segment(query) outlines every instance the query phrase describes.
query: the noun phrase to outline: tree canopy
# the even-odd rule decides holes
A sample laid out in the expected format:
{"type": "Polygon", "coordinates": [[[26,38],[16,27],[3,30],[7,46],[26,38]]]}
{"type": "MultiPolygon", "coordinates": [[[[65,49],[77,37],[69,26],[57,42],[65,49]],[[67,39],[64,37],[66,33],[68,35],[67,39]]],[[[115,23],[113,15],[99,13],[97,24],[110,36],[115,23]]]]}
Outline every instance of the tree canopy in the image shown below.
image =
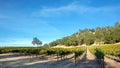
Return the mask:
{"type": "Polygon", "coordinates": [[[36,37],[34,37],[32,43],[34,46],[36,43],[37,46],[42,45],[42,41],[41,41],[36,37]]]}
{"type": "Polygon", "coordinates": [[[89,29],[79,30],[79,31],[75,33],[70,36],[64,37],[60,39],[58,39],[54,41],[49,43],[50,46],[55,46],[59,44],[68,46],[75,45],[73,46],[85,44],[88,45],[90,45],[95,43],[98,44],[103,43],[104,44],[108,44],[120,42],[120,26],[119,22],[116,22],[114,26],[99,27],[98,27],[94,29],[89,29]]]}

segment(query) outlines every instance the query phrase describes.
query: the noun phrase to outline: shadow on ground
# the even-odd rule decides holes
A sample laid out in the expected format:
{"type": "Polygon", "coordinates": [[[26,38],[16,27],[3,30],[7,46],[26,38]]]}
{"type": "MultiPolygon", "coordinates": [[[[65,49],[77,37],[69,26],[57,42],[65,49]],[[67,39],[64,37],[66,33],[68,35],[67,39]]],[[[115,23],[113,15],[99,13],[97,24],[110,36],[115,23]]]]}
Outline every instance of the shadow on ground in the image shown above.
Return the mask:
{"type": "MultiPolygon", "coordinates": [[[[69,57],[69,58],[57,61],[57,59],[56,59],[53,61],[49,60],[51,61],[46,61],[46,59],[44,60],[34,58],[30,59],[31,58],[25,58],[14,60],[8,61],[0,62],[0,67],[5,68],[102,68],[102,67],[96,60],[95,58],[95,60],[91,60],[87,59],[87,54],[85,53],[81,59],[80,59],[76,65],[74,64],[73,59],[74,61],[74,56],[69,57]]],[[[116,68],[114,67],[113,67],[109,65],[109,66],[104,67],[106,68],[116,68]]],[[[106,66],[106,63],[105,64],[106,66]]]]}

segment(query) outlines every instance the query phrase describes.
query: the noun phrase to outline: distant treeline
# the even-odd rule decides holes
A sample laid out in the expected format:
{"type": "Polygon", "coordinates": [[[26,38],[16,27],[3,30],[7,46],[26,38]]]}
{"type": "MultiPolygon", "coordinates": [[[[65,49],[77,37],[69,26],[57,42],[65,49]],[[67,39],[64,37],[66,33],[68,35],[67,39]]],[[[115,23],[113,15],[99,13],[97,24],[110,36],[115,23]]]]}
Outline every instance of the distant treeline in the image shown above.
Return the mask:
{"type": "Polygon", "coordinates": [[[120,23],[118,22],[117,21],[114,25],[114,26],[99,27],[98,27],[95,29],[88,29],[80,30],[72,35],[70,36],[65,37],[61,39],[58,39],[48,44],[51,46],[62,45],[70,46],[73,45],[75,46],[84,44],[88,45],[95,44],[93,43],[98,44],[110,44],[120,42],[120,23]]]}

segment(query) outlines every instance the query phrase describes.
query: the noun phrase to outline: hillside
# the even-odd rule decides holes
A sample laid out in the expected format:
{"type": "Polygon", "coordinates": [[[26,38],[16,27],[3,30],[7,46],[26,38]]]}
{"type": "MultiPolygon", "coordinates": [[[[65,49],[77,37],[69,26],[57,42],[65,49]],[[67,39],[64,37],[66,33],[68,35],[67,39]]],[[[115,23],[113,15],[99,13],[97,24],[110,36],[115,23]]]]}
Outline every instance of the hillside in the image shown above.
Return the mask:
{"type": "Polygon", "coordinates": [[[58,39],[54,41],[49,43],[50,46],[63,45],[69,46],[74,45],[74,46],[86,44],[86,45],[99,44],[111,44],[120,42],[120,23],[118,22],[117,21],[114,25],[114,26],[99,27],[98,27],[94,29],[88,29],[80,30],[77,32],[76,32],[70,36],[64,37],[60,39],[58,39]]]}

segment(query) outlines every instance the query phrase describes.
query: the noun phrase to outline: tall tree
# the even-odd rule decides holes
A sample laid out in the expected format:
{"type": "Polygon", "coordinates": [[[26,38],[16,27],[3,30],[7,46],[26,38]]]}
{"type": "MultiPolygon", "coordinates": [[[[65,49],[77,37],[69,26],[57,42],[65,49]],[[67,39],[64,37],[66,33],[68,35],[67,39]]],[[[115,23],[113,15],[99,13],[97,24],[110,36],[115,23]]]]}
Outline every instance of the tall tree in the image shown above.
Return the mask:
{"type": "Polygon", "coordinates": [[[42,45],[42,41],[41,41],[36,37],[34,37],[32,43],[34,46],[36,43],[37,46],[42,45]]]}

